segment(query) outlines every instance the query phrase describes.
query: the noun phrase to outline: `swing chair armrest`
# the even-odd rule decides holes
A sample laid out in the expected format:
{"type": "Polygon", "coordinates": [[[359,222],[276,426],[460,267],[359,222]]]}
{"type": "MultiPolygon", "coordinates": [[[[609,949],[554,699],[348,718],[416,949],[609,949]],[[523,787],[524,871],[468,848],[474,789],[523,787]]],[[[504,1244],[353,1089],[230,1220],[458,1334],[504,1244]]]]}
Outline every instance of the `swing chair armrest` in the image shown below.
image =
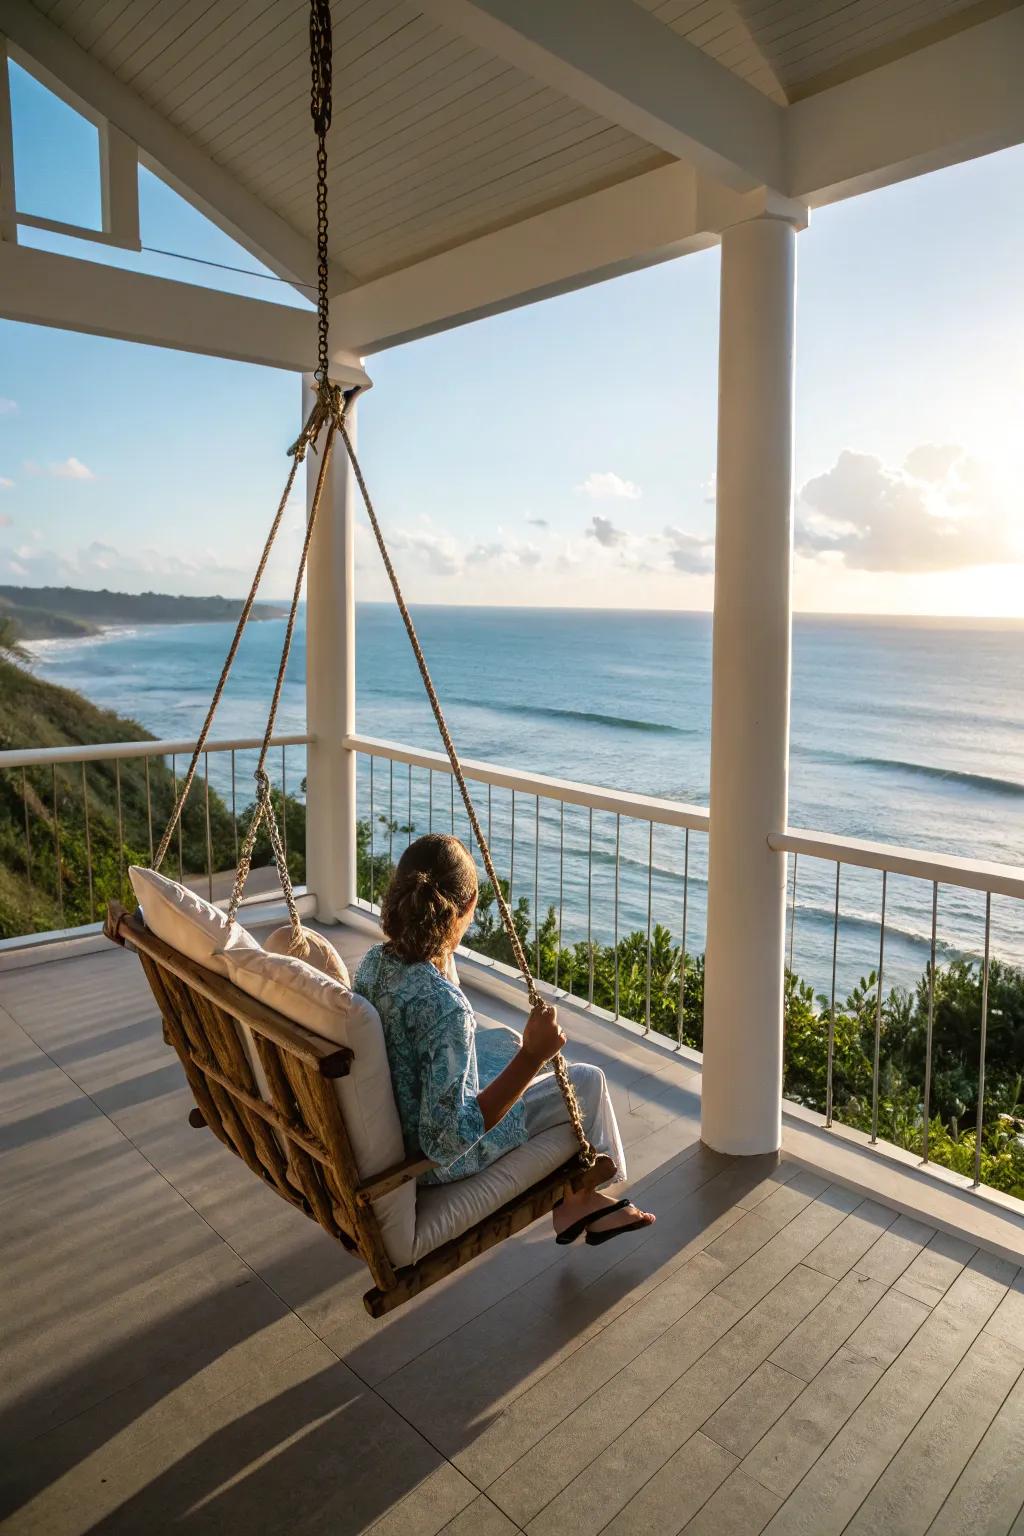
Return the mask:
{"type": "Polygon", "coordinates": [[[414,1155],[368,1179],[360,1181],[356,1188],[356,1200],[362,1206],[366,1206],[437,1166],[434,1161],[422,1155],[414,1155]]]}
{"type": "Polygon", "coordinates": [[[126,937],[121,930],[122,924],[128,916],[127,909],[119,902],[111,900],[108,904],[103,926],[103,933],[106,938],[122,947],[126,947],[127,941],[126,937]]]}

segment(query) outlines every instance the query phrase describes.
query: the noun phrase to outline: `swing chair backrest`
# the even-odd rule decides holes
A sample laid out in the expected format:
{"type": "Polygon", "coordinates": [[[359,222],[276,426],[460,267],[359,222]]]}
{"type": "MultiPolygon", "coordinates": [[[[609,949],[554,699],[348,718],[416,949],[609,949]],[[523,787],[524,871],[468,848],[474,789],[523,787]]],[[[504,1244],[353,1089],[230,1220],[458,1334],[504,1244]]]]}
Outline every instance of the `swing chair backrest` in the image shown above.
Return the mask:
{"type": "Polygon", "coordinates": [[[361,1175],[338,1091],[353,1072],[356,1054],[348,1047],[323,1038],[241,990],[232,981],[168,945],[147,926],[142,917],[112,905],[106,926],[107,936],[137,952],[161,1014],[165,1041],[176,1051],[197,1104],[192,1123],[205,1125],[281,1196],[317,1220],[323,1229],[366,1262],[378,1288],[394,1286],[396,1266],[389,1255],[375,1205],[402,1198],[410,1215],[409,1259],[415,1215],[415,1175],[431,1165],[423,1158],[403,1159],[371,1178],[361,1175]]]}

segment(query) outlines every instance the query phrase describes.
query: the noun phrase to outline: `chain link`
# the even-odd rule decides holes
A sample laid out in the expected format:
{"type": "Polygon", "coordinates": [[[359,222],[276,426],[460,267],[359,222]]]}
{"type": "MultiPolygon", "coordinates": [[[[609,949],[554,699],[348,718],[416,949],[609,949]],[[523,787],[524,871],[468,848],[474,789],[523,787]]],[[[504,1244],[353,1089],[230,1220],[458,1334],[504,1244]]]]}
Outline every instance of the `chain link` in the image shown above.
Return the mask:
{"type": "Polygon", "coordinates": [[[310,11],[311,115],[317,140],[316,159],[317,277],[318,299],[317,303],[318,359],[315,376],[321,385],[327,384],[329,369],[329,244],[326,135],[331,125],[332,111],[332,37],[330,0],[311,0],[310,11]]]}

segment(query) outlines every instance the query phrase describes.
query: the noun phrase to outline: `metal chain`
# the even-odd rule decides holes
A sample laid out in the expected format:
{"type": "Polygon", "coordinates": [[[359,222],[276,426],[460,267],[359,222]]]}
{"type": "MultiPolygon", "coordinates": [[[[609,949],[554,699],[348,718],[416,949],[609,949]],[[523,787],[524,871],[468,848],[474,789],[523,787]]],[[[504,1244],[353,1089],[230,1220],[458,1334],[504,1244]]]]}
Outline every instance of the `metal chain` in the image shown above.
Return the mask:
{"type": "Polygon", "coordinates": [[[330,0],[311,0],[310,12],[311,115],[316,135],[317,288],[318,361],[315,376],[320,384],[327,384],[329,369],[329,244],[326,135],[331,125],[332,111],[332,36],[330,0]]]}

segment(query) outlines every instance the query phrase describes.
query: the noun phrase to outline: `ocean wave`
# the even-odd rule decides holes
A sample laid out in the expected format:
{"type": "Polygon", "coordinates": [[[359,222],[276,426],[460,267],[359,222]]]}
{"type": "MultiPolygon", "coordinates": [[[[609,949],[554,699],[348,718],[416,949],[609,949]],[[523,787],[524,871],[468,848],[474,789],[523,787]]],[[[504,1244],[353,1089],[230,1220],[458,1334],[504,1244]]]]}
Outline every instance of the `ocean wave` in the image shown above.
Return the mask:
{"type": "Polygon", "coordinates": [[[113,628],[103,628],[95,634],[59,636],[31,639],[22,642],[26,650],[33,656],[43,657],[53,653],[64,655],[77,650],[86,650],[103,644],[110,640],[131,638],[138,633],[137,627],[113,628]]]}
{"type": "Polygon", "coordinates": [[[995,793],[1011,798],[1024,798],[1024,783],[1003,777],[908,760],[831,752],[813,752],[808,755],[822,762],[889,771],[901,772],[929,779],[995,793]]]}
{"type": "Polygon", "coordinates": [[[595,724],[619,730],[678,736],[691,736],[695,734],[692,728],[637,718],[584,710],[577,710],[553,706],[475,700],[463,698],[450,698],[448,702],[478,708],[482,707],[500,713],[533,718],[551,718],[585,724],[595,724]]]}
{"type": "MultiPolygon", "coordinates": [[[[528,718],[554,719],[583,724],[595,724],[618,730],[664,735],[693,737],[702,734],[695,728],[634,717],[545,705],[502,701],[492,696],[484,698],[471,698],[445,692],[445,704],[528,718]]],[[[419,689],[405,690],[376,686],[371,683],[360,683],[360,695],[382,697],[389,700],[418,701],[423,697],[419,689]]]]}

